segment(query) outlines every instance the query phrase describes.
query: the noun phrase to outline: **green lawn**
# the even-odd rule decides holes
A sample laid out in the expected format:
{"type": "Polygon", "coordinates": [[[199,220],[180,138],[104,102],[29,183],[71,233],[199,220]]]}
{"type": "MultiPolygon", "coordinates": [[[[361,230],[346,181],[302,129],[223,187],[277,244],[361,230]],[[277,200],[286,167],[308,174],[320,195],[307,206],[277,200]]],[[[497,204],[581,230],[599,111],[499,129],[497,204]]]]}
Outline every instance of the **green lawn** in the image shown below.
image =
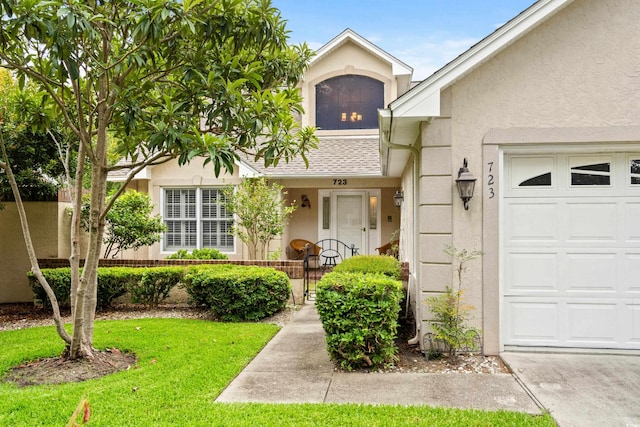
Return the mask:
{"type": "MultiPolygon", "coordinates": [[[[234,324],[182,319],[141,319],[122,321],[96,321],[95,344],[97,348],[115,347],[136,352],[139,362],[136,368],[94,380],[78,383],[21,388],[0,382],[0,426],[64,426],[82,398],[87,398],[91,407],[91,426],[391,426],[462,426],[555,426],[550,416],[534,417],[525,414],[506,412],[491,412],[420,407],[304,404],[296,405],[250,404],[219,404],[213,402],[216,397],[278,330],[275,325],[244,323],[234,324]]],[[[60,354],[64,346],[51,327],[0,332],[0,375],[23,361],[60,354]]]]}

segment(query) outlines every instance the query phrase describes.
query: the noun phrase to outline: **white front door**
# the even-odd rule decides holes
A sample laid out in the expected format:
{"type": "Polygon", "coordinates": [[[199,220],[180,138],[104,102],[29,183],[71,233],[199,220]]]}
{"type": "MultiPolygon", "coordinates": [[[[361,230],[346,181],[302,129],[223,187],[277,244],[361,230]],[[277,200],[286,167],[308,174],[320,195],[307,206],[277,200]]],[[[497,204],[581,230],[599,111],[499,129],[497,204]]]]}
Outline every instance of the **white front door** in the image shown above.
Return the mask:
{"type": "Polygon", "coordinates": [[[362,255],[376,253],[375,248],[380,245],[380,189],[369,189],[367,190],[319,190],[318,223],[318,240],[327,239],[335,239],[339,240],[349,247],[357,247],[357,253],[362,255]]]}
{"type": "Polygon", "coordinates": [[[335,194],[336,217],[335,238],[344,243],[349,247],[356,248],[358,253],[364,253],[363,249],[367,247],[366,240],[367,233],[366,222],[366,192],[341,192],[335,194]]]}

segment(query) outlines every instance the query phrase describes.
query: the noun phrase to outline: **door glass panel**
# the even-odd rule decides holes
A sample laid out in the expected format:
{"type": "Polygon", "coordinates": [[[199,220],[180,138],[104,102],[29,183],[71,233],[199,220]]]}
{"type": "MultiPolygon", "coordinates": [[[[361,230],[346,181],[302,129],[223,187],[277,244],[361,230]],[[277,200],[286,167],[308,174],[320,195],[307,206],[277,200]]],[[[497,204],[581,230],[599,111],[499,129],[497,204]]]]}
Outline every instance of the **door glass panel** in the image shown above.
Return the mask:
{"type": "Polygon", "coordinates": [[[633,185],[640,185],[640,159],[632,159],[630,162],[630,183],[633,185]]]}
{"type": "Polygon", "coordinates": [[[610,186],[611,170],[611,162],[603,162],[601,163],[597,163],[582,165],[571,166],[571,186],[610,186]]]}
{"type": "Polygon", "coordinates": [[[350,247],[353,245],[361,252],[363,248],[363,233],[364,235],[363,209],[364,197],[361,195],[338,195],[336,199],[337,217],[337,239],[341,241],[350,247]]]}
{"type": "Polygon", "coordinates": [[[510,180],[512,188],[527,187],[552,187],[552,171],[554,170],[555,158],[550,156],[542,157],[524,157],[517,156],[509,158],[511,179],[510,180]]]}
{"type": "Polygon", "coordinates": [[[520,187],[543,186],[551,186],[551,173],[549,172],[544,174],[528,179],[524,181],[519,184],[520,187]]]}

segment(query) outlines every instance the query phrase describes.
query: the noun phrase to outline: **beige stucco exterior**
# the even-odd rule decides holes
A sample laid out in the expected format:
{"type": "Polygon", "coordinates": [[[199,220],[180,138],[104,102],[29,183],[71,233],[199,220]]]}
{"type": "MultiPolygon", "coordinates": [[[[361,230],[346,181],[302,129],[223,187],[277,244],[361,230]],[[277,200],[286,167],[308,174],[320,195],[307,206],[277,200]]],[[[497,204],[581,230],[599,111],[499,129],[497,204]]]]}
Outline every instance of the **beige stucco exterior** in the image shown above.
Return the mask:
{"type": "MultiPolygon", "coordinates": [[[[0,303],[30,301],[34,297],[27,280],[26,274],[31,268],[15,202],[4,202],[4,208],[0,213],[0,235],[2,239],[0,246],[0,303]]],[[[37,258],[69,257],[69,216],[65,213],[65,209],[69,204],[53,202],[25,202],[25,209],[30,232],[37,258]]]]}
{"type": "MultiPolygon", "coordinates": [[[[631,151],[640,149],[640,57],[632,53],[640,51],[640,39],[637,35],[637,24],[640,20],[640,4],[634,0],[576,0],[545,20],[496,54],[489,57],[467,73],[440,90],[440,114],[436,117],[425,117],[420,127],[421,166],[419,177],[418,249],[420,300],[430,296],[456,281],[451,261],[442,251],[444,245],[484,252],[483,259],[469,262],[464,284],[468,301],[477,308],[473,322],[484,331],[484,352],[494,355],[501,350],[500,333],[500,255],[499,251],[501,163],[503,153],[518,147],[551,152],[559,145],[583,145],[586,149],[600,151],[631,151]],[[457,194],[454,181],[464,158],[468,159],[469,169],[477,178],[475,194],[466,212],[457,194]]],[[[419,303],[422,334],[428,330],[429,311],[419,303]]]]}

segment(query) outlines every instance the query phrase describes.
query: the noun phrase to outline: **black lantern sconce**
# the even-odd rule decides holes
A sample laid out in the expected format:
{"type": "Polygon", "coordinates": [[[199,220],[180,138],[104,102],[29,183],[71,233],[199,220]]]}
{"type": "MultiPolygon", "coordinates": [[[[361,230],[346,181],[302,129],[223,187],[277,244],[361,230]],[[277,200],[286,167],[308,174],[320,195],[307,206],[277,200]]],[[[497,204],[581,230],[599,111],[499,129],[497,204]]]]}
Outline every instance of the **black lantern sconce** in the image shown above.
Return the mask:
{"type": "Polygon", "coordinates": [[[397,207],[401,207],[402,204],[404,199],[404,195],[403,191],[399,190],[397,190],[394,195],[393,197],[394,201],[394,205],[397,207]]]}
{"type": "Polygon", "coordinates": [[[473,196],[476,179],[473,175],[469,172],[466,158],[464,158],[463,167],[459,169],[458,176],[455,182],[456,182],[460,198],[463,200],[465,210],[468,210],[468,202],[473,196]]]}
{"type": "Polygon", "coordinates": [[[311,209],[311,206],[310,201],[307,195],[303,195],[301,196],[301,200],[302,202],[301,207],[307,207],[311,209]]]}

